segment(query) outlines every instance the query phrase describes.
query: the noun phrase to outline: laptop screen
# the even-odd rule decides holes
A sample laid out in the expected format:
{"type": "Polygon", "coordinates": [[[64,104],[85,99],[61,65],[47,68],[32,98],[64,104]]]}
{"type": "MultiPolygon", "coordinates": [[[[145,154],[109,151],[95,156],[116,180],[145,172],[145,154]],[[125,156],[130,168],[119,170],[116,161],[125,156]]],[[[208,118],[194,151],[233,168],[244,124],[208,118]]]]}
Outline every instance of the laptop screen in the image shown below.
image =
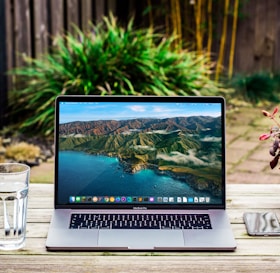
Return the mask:
{"type": "Polygon", "coordinates": [[[220,207],[225,205],[225,178],[224,101],[221,97],[121,97],[73,96],[62,96],[57,98],[56,105],[56,158],[55,167],[56,193],[55,198],[56,205],[64,207],[120,207],[124,208],[141,206],[146,207],[168,207],[172,208],[185,207],[220,207]]]}

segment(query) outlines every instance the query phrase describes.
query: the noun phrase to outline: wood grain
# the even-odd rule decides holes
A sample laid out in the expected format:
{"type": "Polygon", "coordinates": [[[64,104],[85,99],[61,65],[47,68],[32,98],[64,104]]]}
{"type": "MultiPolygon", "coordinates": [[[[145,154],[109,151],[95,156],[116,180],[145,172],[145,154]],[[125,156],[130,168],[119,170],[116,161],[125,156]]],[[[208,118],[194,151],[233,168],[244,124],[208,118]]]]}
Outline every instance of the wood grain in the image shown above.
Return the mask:
{"type": "Polygon", "coordinates": [[[280,260],[280,237],[248,237],[243,220],[243,212],[248,211],[275,211],[280,217],[280,185],[274,184],[256,184],[229,184],[227,190],[227,196],[228,212],[233,232],[237,242],[237,250],[233,252],[194,252],[190,251],[178,252],[58,252],[46,252],[45,243],[53,208],[53,194],[54,186],[50,184],[31,184],[29,195],[27,234],[26,246],[22,250],[4,252],[0,250],[0,272],[19,272],[23,273],[42,272],[111,272],[189,272],[263,272],[268,270],[272,272],[279,272],[280,260]]]}

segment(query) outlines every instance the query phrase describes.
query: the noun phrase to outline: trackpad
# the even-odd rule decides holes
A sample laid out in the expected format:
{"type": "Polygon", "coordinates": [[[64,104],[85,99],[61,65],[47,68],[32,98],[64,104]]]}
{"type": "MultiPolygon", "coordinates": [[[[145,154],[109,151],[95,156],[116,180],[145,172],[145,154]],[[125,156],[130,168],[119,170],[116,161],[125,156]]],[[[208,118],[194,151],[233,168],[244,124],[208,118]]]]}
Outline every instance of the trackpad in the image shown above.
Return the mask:
{"type": "Polygon", "coordinates": [[[180,230],[119,230],[115,230],[99,230],[99,236],[98,245],[101,247],[116,248],[139,249],[153,249],[159,247],[184,247],[184,241],[183,232],[180,230]]]}

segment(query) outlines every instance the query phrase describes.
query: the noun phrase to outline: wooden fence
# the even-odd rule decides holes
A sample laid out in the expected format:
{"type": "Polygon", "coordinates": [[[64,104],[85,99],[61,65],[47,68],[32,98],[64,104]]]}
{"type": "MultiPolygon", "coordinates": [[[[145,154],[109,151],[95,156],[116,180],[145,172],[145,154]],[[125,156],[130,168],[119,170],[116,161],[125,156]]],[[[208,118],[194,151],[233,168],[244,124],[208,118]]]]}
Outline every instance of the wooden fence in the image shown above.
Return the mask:
{"type": "MultiPolygon", "coordinates": [[[[23,65],[22,54],[33,57],[38,57],[49,49],[54,35],[73,30],[73,23],[83,29],[87,28],[89,20],[95,23],[100,21],[104,15],[108,15],[109,11],[125,22],[133,15],[137,16],[138,24],[142,26],[149,24],[148,14],[143,18],[143,14],[149,3],[156,6],[157,11],[153,15],[161,12],[161,4],[168,5],[170,0],[0,0],[0,128],[4,125],[8,93],[12,86],[12,79],[4,74],[12,68],[23,65]]],[[[239,12],[234,60],[234,73],[252,73],[263,70],[274,72],[280,70],[280,0],[239,0],[239,12]]],[[[212,2],[216,5],[214,11],[219,12],[215,14],[215,26],[212,48],[214,62],[218,57],[222,30],[224,0],[212,2]]],[[[181,4],[182,23],[189,29],[187,38],[194,36],[195,28],[193,14],[185,9],[190,9],[190,5],[199,0],[178,0],[181,4]]],[[[224,69],[228,68],[232,26],[232,10],[229,10],[229,16],[225,46],[225,56],[223,60],[224,69]]],[[[155,22],[164,23],[165,18],[161,18],[161,22],[158,18],[155,22]]],[[[230,0],[230,6],[233,6],[234,0],[230,0]]]]}
{"type": "Polygon", "coordinates": [[[108,10],[116,12],[116,0],[60,0],[5,0],[5,10],[6,16],[5,20],[6,28],[6,47],[8,68],[22,65],[22,58],[17,53],[23,53],[29,56],[36,57],[45,52],[51,44],[51,37],[56,35],[65,31],[72,31],[74,24],[83,29],[87,27],[89,21],[96,22],[100,21],[104,15],[108,14],[108,10]]]}
{"type": "MultiPolygon", "coordinates": [[[[260,71],[276,72],[280,71],[280,0],[242,0],[243,4],[241,8],[238,23],[235,56],[234,69],[236,73],[252,73],[260,71]]],[[[227,67],[227,62],[225,62],[225,66],[227,67]]]]}
{"type": "Polygon", "coordinates": [[[115,14],[119,14],[123,18],[127,18],[131,15],[130,10],[137,5],[136,0],[125,0],[121,1],[113,0],[0,0],[0,129],[7,122],[5,115],[7,108],[7,93],[12,87],[12,78],[6,76],[6,71],[24,64],[22,54],[36,58],[47,51],[52,42],[52,36],[73,30],[73,24],[84,30],[88,25],[89,21],[96,23],[100,21],[104,15],[108,15],[109,11],[115,14]],[[118,1],[122,6],[117,6],[118,1]]]}

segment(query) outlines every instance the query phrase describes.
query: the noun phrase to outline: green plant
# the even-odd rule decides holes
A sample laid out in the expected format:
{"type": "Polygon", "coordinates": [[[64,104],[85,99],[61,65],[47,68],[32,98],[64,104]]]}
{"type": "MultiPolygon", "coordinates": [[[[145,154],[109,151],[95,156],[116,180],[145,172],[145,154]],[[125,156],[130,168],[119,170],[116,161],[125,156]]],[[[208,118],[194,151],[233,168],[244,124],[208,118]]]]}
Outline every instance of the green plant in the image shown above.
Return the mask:
{"type": "Polygon", "coordinates": [[[21,129],[34,133],[40,133],[46,135],[51,135],[53,131],[54,103],[56,96],[65,94],[94,95],[209,95],[217,94],[218,90],[217,84],[210,79],[211,68],[212,64],[207,56],[184,50],[176,50],[173,43],[176,37],[164,37],[154,32],[152,28],[133,30],[133,19],[129,22],[126,28],[119,27],[114,16],[105,17],[102,23],[92,27],[91,31],[84,33],[77,28],[74,34],[68,34],[64,36],[59,36],[54,39],[55,45],[50,53],[43,56],[39,59],[25,58],[27,66],[14,69],[11,73],[16,76],[18,84],[22,87],[14,92],[12,104],[15,114],[26,117],[21,125],[21,129]]]}
{"type": "Polygon", "coordinates": [[[250,75],[244,76],[238,75],[228,84],[232,87],[236,89],[238,95],[248,101],[255,103],[257,103],[263,100],[275,102],[279,101],[279,97],[276,93],[279,89],[279,80],[276,75],[272,75],[268,73],[263,72],[261,73],[257,73],[250,75]]]}

